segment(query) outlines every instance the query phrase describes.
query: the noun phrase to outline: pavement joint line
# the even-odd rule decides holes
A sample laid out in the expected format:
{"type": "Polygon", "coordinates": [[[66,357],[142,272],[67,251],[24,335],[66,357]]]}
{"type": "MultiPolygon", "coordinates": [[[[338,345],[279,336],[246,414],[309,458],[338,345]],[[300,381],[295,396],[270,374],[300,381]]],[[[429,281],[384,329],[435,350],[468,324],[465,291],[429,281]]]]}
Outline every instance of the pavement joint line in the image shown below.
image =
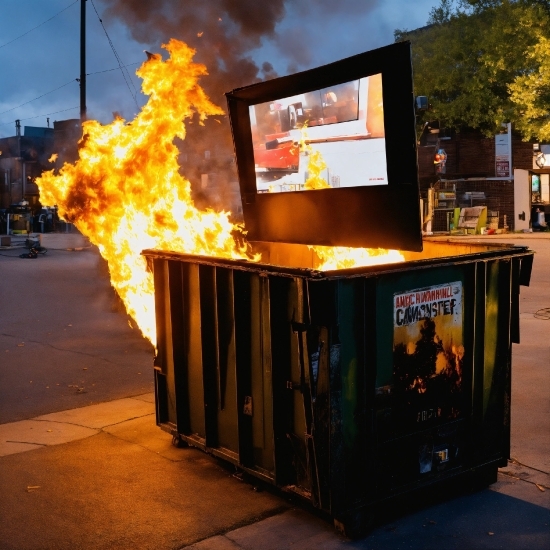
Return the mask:
{"type": "MultiPolygon", "coordinates": [[[[140,415],[127,418],[111,424],[107,424],[100,428],[90,428],[90,426],[79,424],[74,422],[48,419],[38,417],[30,419],[29,420],[37,421],[38,422],[55,423],[63,425],[70,425],[74,426],[102,431],[106,428],[118,425],[128,421],[149,416],[154,416],[155,412],[140,415]]],[[[68,409],[71,410],[78,410],[76,409],[68,409]]],[[[61,412],[66,412],[64,411],[58,411],[61,412]]]]}
{"type": "MultiPolygon", "coordinates": [[[[112,361],[107,358],[93,354],[80,351],[76,350],[69,350],[71,349],[57,347],[49,343],[45,342],[26,339],[25,342],[28,343],[33,343],[49,347],[58,351],[67,352],[94,358],[99,359],[105,362],[117,365],[118,363],[112,361]]],[[[6,337],[10,337],[18,340],[18,337],[14,335],[5,333],[1,333],[0,335],[6,337]]]]}
{"type": "Polygon", "coordinates": [[[23,441],[9,440],[5,440],[6,443],[15,443],[22,444],[35,445],[39,447],[44,447],[48,446],[47,444],[43,444],[34,442],[23,441]]]}
{"type": "Polygon", "coordinates": [[[183,550],[206,540],[219,536],[225,537],[240,548],[244,548],[240,545],[225,535],[238,529],[249,526],[297,508],[289,506],[280,505],[270,510],[267,510],[263,513],[255,517],[237,522],[231,526],[213,533],[205,537],[196,540],[177,549],[178,550],[183,550]]]}
{"type": "Polygon", "coordinates": [[[547,486],[540,483],[536,483],[536,482],[525,479],[526,478],[519,477],[510,472],[504,471],[499,470],[499,473],[506,476],[517,480],[526,482],[536,486],[540,491],[540,487],[543,487],[545,491],[546,490],[550,490],[550,487],[547,486]]]}
{"type": "MultiPolygon", "coordinates": [[[[142,418],[154,417],[155,411],[142,414],[136,414],[112,423],[99,427],[92,427],[80,423],[72,422],[69,420],[62,420],[36,417],[23,420],[39,422],[48,425],[57,424],[62,431],[64,426],[67,427],[71,426],[95,432],[91,436],[103,433],[119,437],[105,430],[109,428],[126,422],[142,418]]],[[[54,446],[75,441],[73,438],[67,441],[51,443],[42,443],[13,440],[3,440],[4,443],[21,444],[33,445],[35,448],[26,449],[19,452],[24,452],[33,450],[39,448],[54,446]]],[[[57,411],[60,413],[77,410],[90,406],[106,404],[115,402],[120,400],[113,400],[105,402],[68,409],[64,411],[57,411]]],[[[145,403],[152,406],[154,405],[145,399],[138,399],[136,395],[132,397],[122,398],[121,400],[132,399],[137,403],[145,403]]],[[[0,427],[10,424],[16,424],[23,421],[15,421],[11,423],[0,424],[0,427]]],[[[141,445],[140,446],[150,451],[150,449],[141,445]]],[[[148,394],[139,394],[143,396],[148,394]]]]}
{"type": "MultiPolygon", "coordinates": [[[[97,435],[101,433],[114,438],[120,441],[122,441],[128,444],[134,445],[148,452],[153,453],[157,456],[174,464],[178,464],[183,462],[184,458],[179,459],[175,459],[160,453],[159,451],[156,451],[142,444],[135,441],[130,441],[126,439],[115,433],[107,432],[109,431],[100,430],[97,435]]],[[[177,450],[184,451],[186,450],[191,451],[196,451],[204,455],[203,451],[195,447],[191,446],[185,448],[181,448],[177,450]]],[[[216,457],[207,453],[205,454],[209,457],[215,459],[216,457]]]]}
{"type": "Polygon", "coordinates": [[[132,396],[127,398],[131,399],[135,399],[135,400],[144,402],[153,404],[155,403],[152,403],[146,399],[140,398],[140,396],[132,396]]]}

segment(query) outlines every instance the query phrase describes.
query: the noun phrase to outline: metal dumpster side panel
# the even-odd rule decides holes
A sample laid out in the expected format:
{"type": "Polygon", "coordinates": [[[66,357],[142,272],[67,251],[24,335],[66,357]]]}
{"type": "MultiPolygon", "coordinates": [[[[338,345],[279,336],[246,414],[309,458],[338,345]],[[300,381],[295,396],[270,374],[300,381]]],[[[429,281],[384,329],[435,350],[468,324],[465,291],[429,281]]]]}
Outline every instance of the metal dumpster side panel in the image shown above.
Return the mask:
{"type": "Polygon", "coordinates": [[[214,448],[219,446],[218,435],[218,409],[217,405],[219,392],[219,355],[218,334],[216,276],[216,269],[210,266],[200,265],[199,269],[200,323],[203,375],[203,380],[202,384],[204,396],[205,432],[205,446],[214,448]]]}
{"type": "Polygon", "coordinates": [[[273,447],[273,405],[271,363],[271,351],[269,300],[269,280],[256,274],[244,272],[234,272],[235,317],[237,362],[238,366],[238,401],[240,423],[239,434],[239,447],[240,463],[244,466],[262,472],[271,479],[274,475],[275,465],[273,447]]]}
{"type": "Polygon", "coordinates": [[[157,352],[155,360],[156,421],[158,425],[162,425],[170,432],[177,433],[176,403],[176,390],[171,332],[171,308],[169,292],[168,269],[168,263],[160,259],[155,259],[153,263],[155,292],[155,309],[157,332],[157,352]]]}
{"type": "Polygon", "coordinates": [[[519,287],[515,293],[512,286],[514,282],[513,273],[513,262],[509,259],[487,262],[486,297],[486,312],[484,349],[485,353],[483,391],[483,439],[486,456],[496,455],[500,464],[505,465],[509,457],[510,437],[511,366],[511,331],[512,295],[519,292],[519,287]]]}
{"type": "Polygon", "coordinates": [[[199,266],[191,264],[181,264],[179,272],[176,265],[170,265],[170,271],[174,273],[174,284],[171,283],[172,303],[181,303],[181,311],[183,315],[177,316],[173,314],[172,319],[174,358],[174,364],[179,366],[185,375],[182,381],[182,393],[187,392],[188,400],[178,403],[181,413],[182,423],[190,434],[204,442],[206,435],[204,385],[203,380],[204,367],[202,353],[199,278],[199,266]]]}
{"type": "MultiPolygon", "coordinates": [[[[300,377],[298,345],[288,320],[289,316],[301,320],[303,316],[303,280],[283,278],[285,292],[275,285],[277,303],[272,308],[270,296],[270,279],[253,272],[233,270],[228,268],[158,259],[154,261],[158,339],[156,360],[157,424],[186,442],[229,460],[270,480],[275,478],[274,434],[277,415],[273,405],[272,370],[272,349],[285,349],[281,342],[288,343],[288,353],[284,360],[289,362],[299,381],[300,377]],[[285,318],[286,331],[272,331],[270,320],[273,309],[277,317],[280,308],[285,318]]],[[[290,426],[283,426],[284,437],[291,433],[301,443],[304,466],[302,485],[309,488],[308,474],[302,401],[296,392],[289,392],[296,403],[290,426]]],[[[289,372],[285,379],[291,380],[293,374],[289,372]]],[[[296,483],[295,475],[287,482],[296,483]]]]}
{"type": "MultiPolygon", "coordinates": [[[[237,378],[237,352],[236,337],[237,323],[235,314],[234,275],[231,270],[215,268],[215,300],[212,304],[216,321],[217,356],[216,375],[217,397],[215,405],[217,409],[216,422],[217,447],[226,451],[237,459],[240,455],[239,436],[240,426],[239,405],[242,401],[239,398],[239,384],[237,378]]],[[[213,402],[208,406],[214,406],[213,402]]]]}
{"type": "MultiPolygon", "coordinates": [[[[289,355],[287,361],[290,368],[285,386],[291,395],[290,401],[289,420],[285,435],[290,443],[289,452],[284,460],[288,461],[296,467],[288,479],[287,487],[309,498],[315,499],[315,456],[311,447],[312,420],[311,415],[311,398],[309,390],[306,386],[306,377],[309,378],[309,357],[307,353],[306,328],[309,322],[309,307],[305,301],[307,297],[305,290],[305,279],[297,277],[285,280],[278,277],[272,277],[272,285],[278,284],[282,294],[281,306],[283,310],[279,312],[279,319],[283,324],[283,332],[279,334],[280,342],[289,355]],[[284,338],[289,340],[288,344],[282,343],[284,338]]],[[[273,369],[280,367],[277,362],[273,369]]]]}
{"type": "Polygon", "coordinates": [[[300,393],[300,370],[297,343],[292,327],[292,321],[302,322],[303,306],[299,301],[298,286],[302,281],[295,278],[269,276],[270,301],[269,305],[273,394],[273,433],[275,465],[276,465],[274,482],[281,487],[298,486],[308,493],[310,488],[304,435],[306,431],[303,404],[300,393]]]}
{"type": "MultiPolygon", "coordinates": [[[[519,282],[525,282],[532,252],[502,249],[499,254],[459,257],[454,261],[415,264],[413,269],[373,270],[337,277],[333,271],[325,278],[313,271],[271,271],[265,266],[245,266],[172,255],[154,258],[158,348],[156,362],[157,422],[173,434],[233,463],[248,472],[279,487],[296,492],[343,523],[352,524],[380,502],[458,476],[497,469],[509,456],[510,416],[511,342],[519,339],[519,282]],[[446,338],[448,360],[459,366],[448,370],[449,381],[430,385],[434,398],[425,402],[403,389],[396,399],[396,350],[400,342],[394,326],[394,299],[404,293],[454,285],[461,296],[460,316],[446,338]]],[[[436,331],[423,321],[438,354],[444,353],[436,331]]],[[[412,336],[410,352],[418,345],[418,336],[412,336]]]]}
{"type": "Polygon", "coordinates": [[[333,434],[337,429],[341,429],[341,441],[340,456],[334,456],[334,473],[337,469],[344,470],[337,473],[345,480],[353,478],[354,484],[346,483],[340,485],[341,493],[339,500],[334,494],[332,509],[340,509],[344,502],[355,501],[363,496],[367,471],[365,467],[367,435],[367,391],[365,375],[367,371],[365,363],[366,359],[365,338],[367,333],[365,323],[365,279],[360,278],[335,282],[336,287],[335,292],[337,300],[336,317],[332,322],[337,329],[340,348],[340,403],[333,404],[340,409],[340,426],[333,425],[333,434]]]}

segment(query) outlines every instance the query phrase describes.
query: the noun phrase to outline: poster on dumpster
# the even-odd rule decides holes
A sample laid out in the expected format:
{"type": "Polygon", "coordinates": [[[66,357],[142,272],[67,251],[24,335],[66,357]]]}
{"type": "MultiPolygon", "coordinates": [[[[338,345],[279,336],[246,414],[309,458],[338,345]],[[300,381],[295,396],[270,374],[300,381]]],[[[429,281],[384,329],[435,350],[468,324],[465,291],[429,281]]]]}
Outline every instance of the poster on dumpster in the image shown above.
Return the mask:
{"type": "Polygon", "coordinates": [[[462,405],[462,385],[465,350],[463,336],[463,290],[461,282],[452,282],[445,284],[412,290],[394,294],[393,313],[394,324],[393,353],[393,413],[400,424],[413,425],[418,426],[432,424],[439,420],[445,420],[460,417],[462,405]]]}

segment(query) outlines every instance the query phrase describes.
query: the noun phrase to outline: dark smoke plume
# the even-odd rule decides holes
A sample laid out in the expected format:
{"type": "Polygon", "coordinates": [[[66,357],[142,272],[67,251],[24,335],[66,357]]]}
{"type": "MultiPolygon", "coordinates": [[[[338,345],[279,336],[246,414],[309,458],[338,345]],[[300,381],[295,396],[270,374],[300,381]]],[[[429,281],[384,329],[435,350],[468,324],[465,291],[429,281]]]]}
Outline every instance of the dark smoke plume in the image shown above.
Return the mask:
{"type": "MultiPolygon", "coordinates": [[[[248,53],[261,45],[261,37],[273,37],[275,27],[285,14],[285,0],[271,0],[267,2],[255,0],[219,0],[197,1],[159,0],[150,3],[139,0],[103,0],[107,8],[104,17],[118,18],[126,24],[135,40],[143,44],[160,46],[171,38],[182,40],[197,51],[195,61],[205,64],[210,75],[201,81],[201,85],[214,103],[226,109],[224,93],[238,87],[276,76],[273,66],[267,61],[259,68],[248,53]]],[[[227,117],[214,117],[218,120],[208,119],[203,127],[194,121],[187,125],[187,139],[180,146],[182,153],[182,170],[192,183],[196,202],[201,206],[225,207],[235,211],[235,198],[239,195],[235,184],[227,191],[228,184],[236,181],[235,166],[232,162],[233,146],[227,117]],[[205,173],[211,174],[207,182],[200,175],[205,173]]]]}
{"type": "Polygon", "coordinates": [[[104,17],[115,17],[123,21],[128,27],[134,39],[145,44],[159,44],[166,42],[171,38],[182,40],[198,51],[195,60],[206,65],[211,76],[202,83],[214,102],[223,103],[225,92],[239,86],[252,83],[258,80],[259,68],[247,54],[251,50],[260,46],[262,37],[274,37],[275,27],[285,14],[285,0],[271,0],[267,2],[256,0],[217,0],[199,1],[157,0],[153,2],[145,2],[141,0],[104,0],[107,10],[104,17]]]}
{"type": "MultiPolygon", "coordinates": [[[[262,45],[262,39],[271,39],[278,47],[281,57],[286,58],[291,69],[307,68],[311,61],[306,24],[325,28],[336,12],[347,13],[370,10],[379,0],[342,0],[336,3],[323,0],[167,0],[146,1],[142,0],[102,0],[106,8],[104,19],[116,18],[125,23],[134,39],[150,48],[155,46],[160,53],[160,45],[172,38],[182,40],[197,51],[195,61],[205,64],[210,75],[201,81],[201,85],[214,103],[226,109],[225,93],[233,89],[278,76],[271,62],[265,60],[259,67],[249,53],[262,45]],[[276,27],[288,13],[296,23],[296,29],[277,36],[276,27]],[[300,27],[304,32],[300,36],[300,27]]],[[[215,117],[219,120],[208,119],[204,127],[195,123],[187,125],[187,138],[181,148],[185,175],[190,179],[194,189],[199,188],[198,198],[208,190],[201,189],[200,176],[206,172],[216,171],[216,187],[223,186],[225,180],[237,181],[234,167],[231,163],[233,146],[227,117],[215,117]]],[[[212,202],[212,197],[205,196],[203,200],[212,202]]],[[[234,185],[231,193],[239,195],[234,185]]]]}

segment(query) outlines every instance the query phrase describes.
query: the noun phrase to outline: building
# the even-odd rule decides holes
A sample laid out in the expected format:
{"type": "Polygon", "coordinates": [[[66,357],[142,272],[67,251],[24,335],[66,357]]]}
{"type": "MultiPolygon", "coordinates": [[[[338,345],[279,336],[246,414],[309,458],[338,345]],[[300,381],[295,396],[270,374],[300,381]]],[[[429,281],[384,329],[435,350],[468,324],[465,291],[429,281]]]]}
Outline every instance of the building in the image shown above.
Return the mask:
{"type": "Polygon", "coordinates": [[[435,209],[432,224],[433,231],[449,231],[452,227],[455,207],[486,206],[489,217],[498,218],[498,228],[511,230],[524,228],[525,224],[521,223],[515,208],[518,194],[514,178],[514,171],[518,169],[530,171],[534,169],[534,143],[524,141],[509,128],[503,129],[503,133],[489,138],[478,131],[465,129],[459,132],[446,130],[438,127],[437,120],[427,125],[419,140],[418,155],[419,174],[421,193],[425,198],[430,187],[435,188],[435,209]],[[500,151],[502,141],[508,141],[508,151],[500,151]],[[445,158],[442,166],[435,157],[438,155],[445,158]]]}
{"type": "Polygon", "coordinates": [[[16,135],[12,137],[0,138],[0,208],[5,209],[24,200],[28,201],[31,208],[39,203],[38,196],[39,195],[35,180],[45,169],[52,169],[48,161],[53,152],[54,142],[54,129],[48,128],[25,126],[22,135],[19,123],[16,127],[16,135]]]}

